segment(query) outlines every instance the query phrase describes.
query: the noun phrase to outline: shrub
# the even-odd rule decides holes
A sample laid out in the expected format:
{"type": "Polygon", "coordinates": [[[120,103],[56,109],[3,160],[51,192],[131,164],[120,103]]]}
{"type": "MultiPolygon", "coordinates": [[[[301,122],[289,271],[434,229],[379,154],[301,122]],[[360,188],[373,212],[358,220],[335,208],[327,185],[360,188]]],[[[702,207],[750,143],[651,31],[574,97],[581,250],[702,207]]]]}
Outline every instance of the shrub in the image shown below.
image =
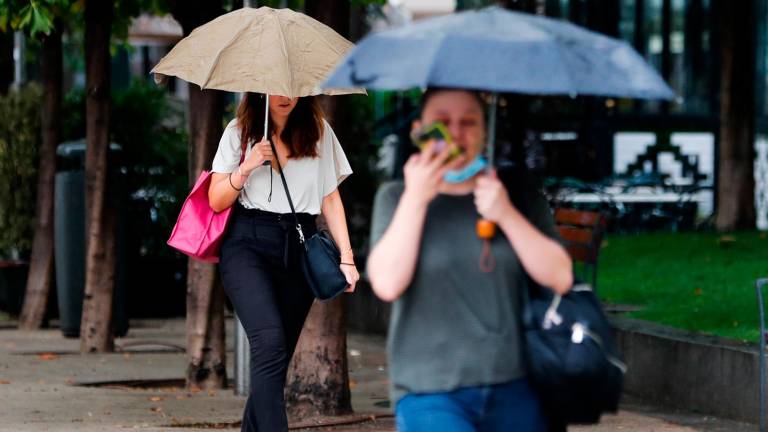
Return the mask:
{"type": "Polygon", "coordinates": [[[38,85],[30,85],[18,90],[12,90],[5,96],[0,96],[0,135],[0,257],[17,259],[26,258],[31,250],[35,204],[38,152],[40,141],[40,110],[42,91],[38,85]]]}

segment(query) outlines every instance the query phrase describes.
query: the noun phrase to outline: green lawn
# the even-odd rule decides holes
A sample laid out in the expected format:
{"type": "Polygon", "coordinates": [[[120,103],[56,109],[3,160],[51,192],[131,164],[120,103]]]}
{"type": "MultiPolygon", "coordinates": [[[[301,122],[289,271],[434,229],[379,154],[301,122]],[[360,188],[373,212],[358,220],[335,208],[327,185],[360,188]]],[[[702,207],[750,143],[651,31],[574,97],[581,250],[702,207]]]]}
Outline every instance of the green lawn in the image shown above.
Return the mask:
{"type": "Polygon", "coordinates": [[[714,233],[648,234],[633,236],[614,236],[608,237],[601,252],[598,279],[598,294],[606,302],[643,306],[642,310],[630,313],[631,317],[645,319],[681,328],[743,340],[757,341],[759,336],[757,303],[754,285],[755,279],[768,276],[768,240],[765,234],[742,231],[722,240],[722,236],[714,233]]]}

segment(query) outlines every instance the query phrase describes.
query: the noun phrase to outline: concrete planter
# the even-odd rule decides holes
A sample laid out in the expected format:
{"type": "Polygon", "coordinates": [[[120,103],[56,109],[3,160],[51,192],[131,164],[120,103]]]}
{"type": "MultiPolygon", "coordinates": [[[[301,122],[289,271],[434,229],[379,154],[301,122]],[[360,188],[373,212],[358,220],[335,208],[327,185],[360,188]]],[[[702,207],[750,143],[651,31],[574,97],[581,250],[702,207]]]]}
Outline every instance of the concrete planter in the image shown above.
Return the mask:
{"type": "Polygon", "coordinates": [[[625,392],[665,407],[672,407],[727,418],[755,423],[759,421],[759,349],[754,345],[717,337],[697,334],[642,321],[623,318],[613,318],[612,321],[617,330],[617,342],[629,369],[625,378],[625,392]]]}

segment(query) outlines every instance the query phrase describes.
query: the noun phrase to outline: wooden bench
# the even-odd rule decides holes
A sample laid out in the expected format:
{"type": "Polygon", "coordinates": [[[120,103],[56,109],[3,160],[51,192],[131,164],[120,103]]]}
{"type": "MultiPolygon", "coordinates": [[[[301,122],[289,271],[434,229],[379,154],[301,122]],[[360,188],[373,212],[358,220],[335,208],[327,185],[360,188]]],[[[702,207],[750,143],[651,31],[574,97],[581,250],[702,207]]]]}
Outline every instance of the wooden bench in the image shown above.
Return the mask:
{"type": "Polygon", "coordinates": [[[598,212],[586,211],[569,208],[556,208],[554,216],[555,224],[567,250],[575,263],[581,263],[581,271],[577,271],[576,275],[587,281],[591,279],[593,289],[597,290],[597,274],[599,253],[607,224],[607,217],[603,214],[598,212]]]}

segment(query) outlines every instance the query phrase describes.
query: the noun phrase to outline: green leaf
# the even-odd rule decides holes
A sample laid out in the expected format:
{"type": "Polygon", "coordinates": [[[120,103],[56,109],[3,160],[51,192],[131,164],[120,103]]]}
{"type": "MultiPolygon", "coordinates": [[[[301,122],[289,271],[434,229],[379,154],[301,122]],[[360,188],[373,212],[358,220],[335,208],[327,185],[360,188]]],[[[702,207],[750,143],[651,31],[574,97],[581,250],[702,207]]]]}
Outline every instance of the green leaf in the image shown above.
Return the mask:
{"type": "Polygon", "coordinates": [[[53,28],[53,20],[50,15],[45,13],[45,11],[35,8],[32,15],[33,15],[32,23],[30,31],[30,35],[33,37],[39,32],[48,35],[53,28]]]}
{"type": "Polygon", "coordinates": [[[27,27],[31,22],[34,10],[31,4],[30,4],[21,9],[19,13],[19,19],[14,28],[19,29],[23,29],[27,27]]]}

